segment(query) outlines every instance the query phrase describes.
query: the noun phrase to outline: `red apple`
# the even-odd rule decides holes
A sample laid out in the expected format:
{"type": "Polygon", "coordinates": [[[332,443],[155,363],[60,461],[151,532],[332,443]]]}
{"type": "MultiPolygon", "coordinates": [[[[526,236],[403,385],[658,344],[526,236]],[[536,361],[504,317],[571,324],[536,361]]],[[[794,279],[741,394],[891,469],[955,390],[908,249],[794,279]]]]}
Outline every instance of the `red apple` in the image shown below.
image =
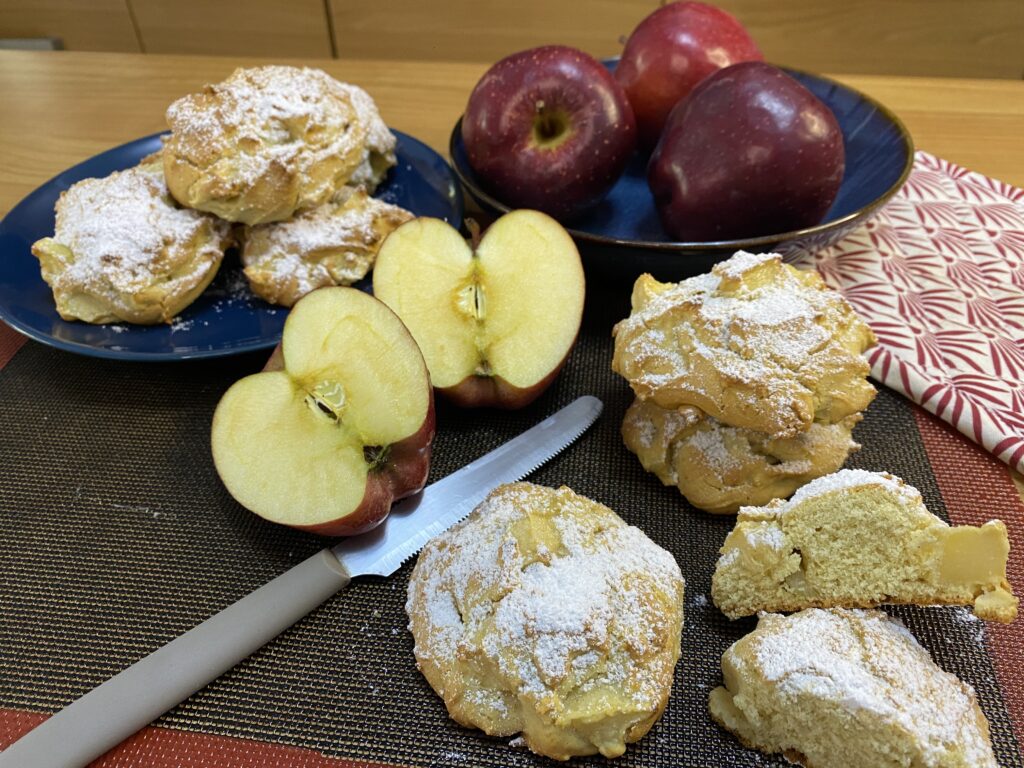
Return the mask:
{"type": "Polygon", "coordinates": [[[580,50],[564,46],[546,46],[515,53],[494,64],[472,90],[462,123],[462,134],[470,165],[488,191],[511,208],[532,208],[563,220],[599,202],[622,173],[635,145],[635,120],[623,90],[600,62],[580,50]]]}
{"type": "Polygon", "coordinates": [[[760,62],[735,64],[710,76],[673,110],[648,166],[648,179],[662,223],[671,236],[686,241],[729,240],[787,232],[819,223],[834,201],[844,174],[843,134],[831,110],[802,85],[777,67],[760,62]]]}
{"type": "Polygon", "coordinates": [[[614,76],[624,88],[635,115],[641,146],[650,149],[656,144],[672,108],[706,77],[720,69],[743,61],[763,61],[763,55],[739,21],[727,12],[701,2],[675,2],[661,7],[643,19],[628,38],[614,76]]]}
{"type": "Polygon", "coordinates": [[[477,243],[468,244],[456,229],[438,219],[420,218],[404,224],[387,237],[377,258],[373,280],[374,294],[398,314],[419,344],[436,390],[463,407],[491,406],[511,409],[523,407],[540,395],[553,381],[566,360],[580,329],[585,295],[585,279],[578,251],[568,232],[550,216],[531,210],[516,210],[496,220],[477,243]]]}
{"type": "Polygon", "coordinates": [[[239,380],[224,394],[215,411],[210,439],[216,469],[229,492],[239,503],[268,520],[326,535],[352,535],[371,529],[384,520],[395,500],[419,491],[426,481],[435,422],[432,391],[426,366],[415,341],[398,317],[379,300],[353,288],[323,288],[307,295],[295,304],[286,322],[281,344],[263,372],[239,380]]]}

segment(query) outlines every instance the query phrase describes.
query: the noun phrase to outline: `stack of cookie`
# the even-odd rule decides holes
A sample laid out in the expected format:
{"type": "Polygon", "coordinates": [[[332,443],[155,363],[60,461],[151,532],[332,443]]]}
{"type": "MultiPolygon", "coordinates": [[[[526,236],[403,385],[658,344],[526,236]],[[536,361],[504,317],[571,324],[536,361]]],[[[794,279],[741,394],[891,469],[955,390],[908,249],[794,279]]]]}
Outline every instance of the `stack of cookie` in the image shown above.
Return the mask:
{"type": "Polygon", "coordinates": [[[123,321],[148,324],[170,321],[203,291],[218,271],[226,249],[237,242],[252,291],[271,303],[289,306],[310,291],[323,286],[352,284],[366,275],[385,236],[413,215],[370,196],[395,161],[396,139],[384,123],[371,97],[358,87],[336,81],[321,70],[280,66],[236,70],[227,80],[175,101],[166,112],[171,132],[162,151],[143,160],[139,166],[99,179],[88,179],[72,186],[57,202],[56,233],[32,246],[63,319],[100,323],[123,321]]]}
{"type": "Polygon", "coordinates": [[[873,333],[838,293],[829,289],[815,272],[801,271],[782,263],[780,255],[738,253],[708,273],[673,284],[663,284],[644,274],[634,284],[631,315],[614,328],[615,345],[612,369],[626,378],[637,397],[621,427],[626,446],[667,485],[676,485],[692,504],[710,512],[732,514],[742,505],[759,505],[790,494],[811,479],[836,471],[857,446],[850,433],[876,392],[866,378],[870,369],[862,353],[876,342],[873,333]]]}

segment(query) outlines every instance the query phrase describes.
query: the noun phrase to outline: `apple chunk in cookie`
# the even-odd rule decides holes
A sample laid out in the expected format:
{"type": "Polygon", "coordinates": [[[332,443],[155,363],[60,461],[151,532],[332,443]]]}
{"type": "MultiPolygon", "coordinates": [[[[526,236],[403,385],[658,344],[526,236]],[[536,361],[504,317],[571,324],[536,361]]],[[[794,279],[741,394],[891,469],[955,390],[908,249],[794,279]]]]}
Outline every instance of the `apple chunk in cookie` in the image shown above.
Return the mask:
{"type": "Polygon", "coordinates": [[[239,503],[268,520],[327,535],[351,535],[371,529],[385,519],[393,501],[418,491],[426,481],[434,428],[433,394],[423,357],[405,326],[383,303],[356,289],[338,287],[316,290],[297,303],[285,323],[281,347],[265,371],[241,379],[225,392],[214,414],[211,439],[215,467],[228,490],[239,503]]]}
{"type": "Polygon", "coordinates": [[[522,209],[502,216],[488,229],[474,250],[453,227],[438,219],[420,218],[402,225],[389,236],[379,252],[373,278],[374,294],[400,316],[423,351],[434,387],[456,403],[466,407],[493,406],[518,409],[535,399],[553,380],[567,358],[580,328],[585,292],[584,274],[576,246],[564,228],[547,215],[522,209]]]}

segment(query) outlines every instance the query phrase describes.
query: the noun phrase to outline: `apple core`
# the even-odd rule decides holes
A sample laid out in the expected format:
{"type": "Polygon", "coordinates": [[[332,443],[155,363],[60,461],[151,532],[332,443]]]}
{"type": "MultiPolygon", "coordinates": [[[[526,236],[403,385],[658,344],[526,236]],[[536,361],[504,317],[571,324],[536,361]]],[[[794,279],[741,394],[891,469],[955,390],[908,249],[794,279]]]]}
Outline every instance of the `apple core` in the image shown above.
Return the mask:
{"type": "Polygon", "coordinates": [[[460,405],[518,408],[535,399],[553,380],[572,347],[581,322],[584,293],[584,277],[578,251],[565,229],[549,216],[533,210],[517,210],[500,217],[481,237],[469,244],[452,226],[438,219],[421,218],[404,224],[389,236],[382,247],[374,270],[374,293],[404,321],[423,352],[434,387],[460,405]]]}

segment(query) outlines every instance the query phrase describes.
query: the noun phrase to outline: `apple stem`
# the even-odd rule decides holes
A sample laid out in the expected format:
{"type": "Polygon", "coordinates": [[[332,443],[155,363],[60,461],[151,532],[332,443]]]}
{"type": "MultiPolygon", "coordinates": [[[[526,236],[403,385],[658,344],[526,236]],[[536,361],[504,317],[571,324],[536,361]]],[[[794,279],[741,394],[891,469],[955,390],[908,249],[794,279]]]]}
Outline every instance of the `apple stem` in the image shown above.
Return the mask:
{"type": "Polygon", "coordinates": [[[470,245],[474,255],[479,245],[481,238],[481,228],[478,222],[472,218],[465,218],[465,226],[470,234],[470,245]]]}
{"type": "Polygon", "coordinates": [[[363,446],[364,458],[370,466],[370,471],[373,471],[383,466],[389,460],[391,445],[385,446],[363,446]]]}

